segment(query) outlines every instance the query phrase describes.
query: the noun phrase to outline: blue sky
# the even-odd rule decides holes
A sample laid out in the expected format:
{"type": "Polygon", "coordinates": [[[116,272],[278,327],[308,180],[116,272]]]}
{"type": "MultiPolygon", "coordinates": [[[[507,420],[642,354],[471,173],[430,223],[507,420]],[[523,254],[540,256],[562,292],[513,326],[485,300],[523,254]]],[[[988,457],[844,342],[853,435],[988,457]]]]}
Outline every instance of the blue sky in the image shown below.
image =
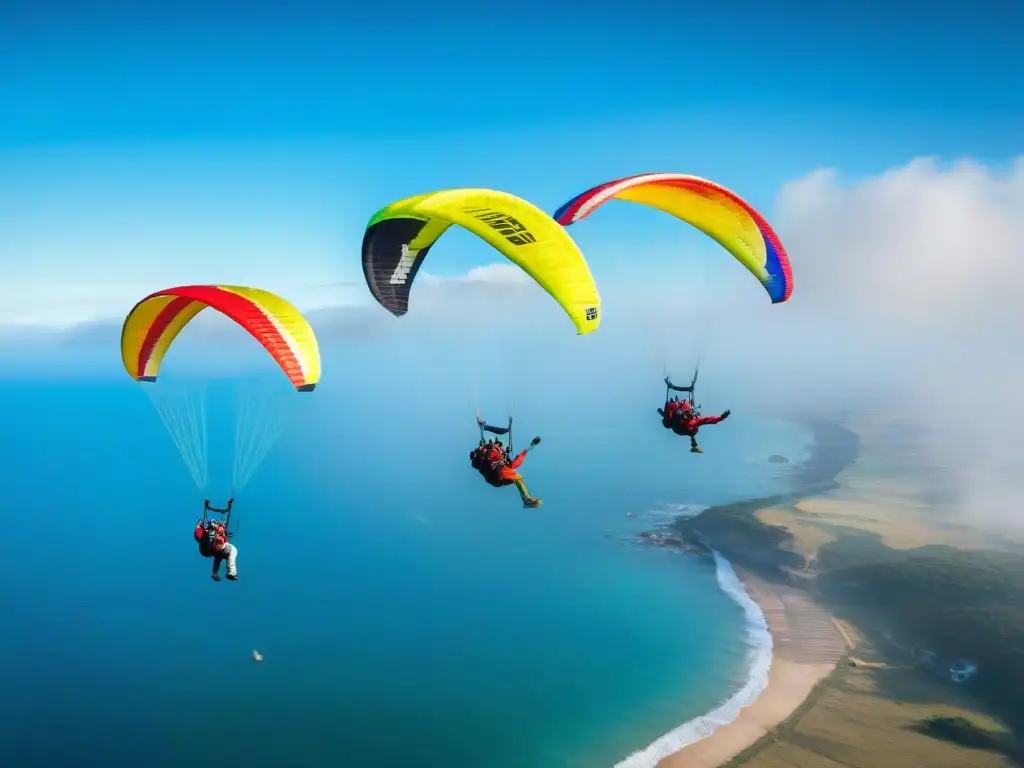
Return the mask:
{"type": "MultiPolygon", "coordinates": [[[[344,12],[315,5],[288,4],[288,10],[205,2],[139,10],[132,4],[38,4],[0,11],[0,254],[5,272],[0,322],[66,322],[118,314],[141,292],[177,282],[245,282],[273,288],[307,306],[364,299],[363,290],[319,287],[337,281],[359,280],[358,251],[362,230],[372,211],[398,197],[448,186],[490,186],[517,193],[549,211],[582,189],[612,177],[654,169],[704,174],[738,190],[770,215],[778,188],[820,166],[835,166],[854,176],[877,173],[919,155],[970,156],[998,165],[1019,151],[1024,128],[1023,68],[1015,39],[1024,9],[933,2],[926,13],[888,2],[808,9],[804,3],[725,3],[713,11],[671,3],[594,4],[581,11],[540,5],[398,4],[344,12]]],[[[603,287],[635,276],[637,257],[654,263],[684,246],[711,251],[704,239],[651,212],[609,209],[601,224],[573,230],[603,287]]],[[[484,246],[452,232],[428,269],[447,275],[496,260],[484,246]]]]}

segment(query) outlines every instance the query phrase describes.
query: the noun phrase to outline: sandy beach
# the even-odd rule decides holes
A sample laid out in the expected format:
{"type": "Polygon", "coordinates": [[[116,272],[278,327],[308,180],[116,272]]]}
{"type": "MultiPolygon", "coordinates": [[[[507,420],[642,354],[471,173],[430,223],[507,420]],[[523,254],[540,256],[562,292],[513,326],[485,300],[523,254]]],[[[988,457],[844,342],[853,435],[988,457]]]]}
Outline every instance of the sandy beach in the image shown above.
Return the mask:
{"type": "Polygon", "coordinates": [[[660,761],[658,765],[667,768],[715,768],[753,744],[797,709],[819,682],[830,674],[847,649],[847,642],[829,613],[806,594],[789,587],[770,585],[748,572],[735,568],[750,596],[763,609],[774,644],[774,654],[767,687],[751,705],[742,709],[735,721],[719,728],[710,736],[660,761]]]}

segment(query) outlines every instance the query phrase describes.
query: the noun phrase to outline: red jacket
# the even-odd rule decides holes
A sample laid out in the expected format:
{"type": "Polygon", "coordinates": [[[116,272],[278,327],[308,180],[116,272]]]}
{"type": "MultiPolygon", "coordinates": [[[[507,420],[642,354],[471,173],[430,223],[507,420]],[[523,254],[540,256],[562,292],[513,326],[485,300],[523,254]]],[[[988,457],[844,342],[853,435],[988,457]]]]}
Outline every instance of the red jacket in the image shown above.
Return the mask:
{"type": "Polygon", "coordinates": [[[691,409],[690,403],[685,400],[671,400],[666,402],[664,410],[665,412],[665,417],[670,420],[674,417],[677,411],[687,412],[691,409]]]}
{"type": "MultiPolygon", "coordinates": [[[[220,551],[228,542],[228,538],[223,523],[214,525],[216,533],[215,534],[214,551],[220,551]]],[[[197,524],[194,533],[194,538],[196,542],[200,542],[205,537],[205,530],[202,524],[197,524]]]]}
{"type": "Polygon", "coordinates": [[[716,424],[722,421],[722,416],[704,416],[694,417],[692,411],[685,413],[682,419],[682,423],[687,430],[696,430],[705,425],[711,425],[716,424]]]}
{"type": "Polygon", "coordinates": [[[507,466],[510,470],[516,470],[521,465],[525,458],[527,454],[527,450],[523,450],[518,454],[516,456],[507,466]]]}

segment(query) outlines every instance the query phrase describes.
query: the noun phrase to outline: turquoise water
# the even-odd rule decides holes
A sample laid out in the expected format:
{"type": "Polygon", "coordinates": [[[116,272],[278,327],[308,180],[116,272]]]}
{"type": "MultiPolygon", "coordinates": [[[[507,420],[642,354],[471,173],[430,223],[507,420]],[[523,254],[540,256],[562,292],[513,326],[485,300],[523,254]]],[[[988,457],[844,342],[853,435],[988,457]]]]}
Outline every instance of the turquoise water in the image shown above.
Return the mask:
{"type": "MultiPolygon", "coordinates": [[[[801,428],[737,417],[703,439],[708,454],[692,457],[653,420],[659,389],[636,398],[617,392],[587,401],[600,417],[584,419],[526,391],[517,406],[524,442],[537,431],[545,441],[523,466],[530,488],[546,502],[539,510],[523,510],[512,490],[488,488],[467,465],[475,429],[462,401],[441,398],[435,381],[398,389],[387,371],[321,387],[238,500],[240,581],[213,583],[190,535],[201,501],[146,397],[123,379],[52,383],[10,382],[0,387],[8,416],[0,442],[6,486],[0,554],[0,603],[7,628],[0,636],[0,740],[3,766],[131,765],[166,766],[410,765],[607,766],[726,698],[744,675],[743,614],[716,586],[714,568],[703,560],[622,545],[645,521],[625,518],[669,503],[712,504],[758,495],[784,486],[787,478],[764,459],[777,451],[799,459],[810,438],[801,428]],[[249,660],[253,647],[266,655],[262,665],[249,660]]],[[[213,436],[231,429],[215,411],[210,420],[213,436]]]]}

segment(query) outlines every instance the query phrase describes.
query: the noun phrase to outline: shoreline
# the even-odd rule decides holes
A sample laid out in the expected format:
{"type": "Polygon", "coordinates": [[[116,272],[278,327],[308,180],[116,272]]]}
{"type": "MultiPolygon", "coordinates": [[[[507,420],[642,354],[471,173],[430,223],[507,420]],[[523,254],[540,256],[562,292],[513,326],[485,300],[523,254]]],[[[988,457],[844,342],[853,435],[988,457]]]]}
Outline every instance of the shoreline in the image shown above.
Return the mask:
{"type": "MultiPolygon", "coordinates": [[[[717,768],[749,747],[794,714],[821,681],[830,676],[849,649],[830,612],[803,592],[792,587],[771,584],[747,570],[738,569],[709,542],[704,544],[715,559],[721,585],[725,569],[736,579],[741,597],[722,587],[747,613],[747,637],[760,626],[767,636],[765,661],[761,657],[756,643],[752,643],[747,682],[723,704],[710,712],[681,725],[616,764],[615,768],[661,767],[666,768],[717,768]],[[686,739],[696,729],[696,738],[686,739]],[[748,611],[747,602],[756,613],[748,611]]],[[[856,462],[861,448],[859,436],[841,424],[816,418],[797,419],[810,428],[815,438],[808,459],[793,467],[795,490],[783,496],[801,497],[815,496],[838,487],[837,476],[856,462]]],[[[742,507],[771,506],[779,497],[739,502],[742,507]]],[[[736,503],[706,509],[694,517],[722,508],[736,508],[736,503]]]]}
{"type": "Polygon", "coordinates": [[[689,747],[700,743],[740,718],[744,709],[760,698],[768,685],[773,659],[773,637],[763,610],[751,596],[743,580],[735,571],[728,559],[716,551],[710,550],[716,564],[716,575],[720,588],[743,609],[746,617],[746,636],[750,661],[743,686],[718,707],[672,729],[641,750],[632,753],[616,764],[614,768],[654,768],[689,747]]]}
{"type": "Polygon", "coordinates": [[[773,638],[773,651],[766,683],[760,694],[739,711],[733,720],[716,729],[705,738],[688,745],[657,763],[660,768],[717,768],[744,751],[785,721],[804,703],[819,683],[830,676],[849,649],[829,612],[800,590],[773,585],[748,572],[737,571],[750,599],[757,604],[765,617],[769,631],[773,638]]]}

